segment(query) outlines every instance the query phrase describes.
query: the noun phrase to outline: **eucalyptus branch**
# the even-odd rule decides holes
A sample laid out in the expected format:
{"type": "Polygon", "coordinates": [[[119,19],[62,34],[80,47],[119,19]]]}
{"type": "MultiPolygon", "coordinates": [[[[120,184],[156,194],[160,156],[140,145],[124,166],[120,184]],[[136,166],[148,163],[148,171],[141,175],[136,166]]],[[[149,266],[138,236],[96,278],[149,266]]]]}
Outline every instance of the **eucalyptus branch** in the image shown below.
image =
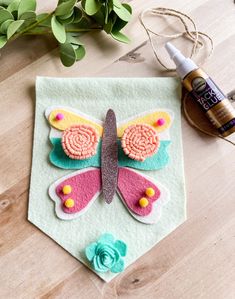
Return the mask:
{"type": "MultiPolygon", "coordinates": [[[[37,21],[34,23],[25,28],[21,31],[18,32],[12,36],[9,40],[10,41],[12,41],[18,38],[22,35],[23,35],[28,32],[32,29],[35,28],[48,19],[53,15],[54,11],[53,12],[49,14],[44,18],[41,20],[37,21]]],[[[36,35],[39,33],[35,34],[36,35]]],[[[52,34],[52,31],[51,32],[52,34]]]]}
{"type": "MultiPolygon", "coordinates": [[[[93,31],[97,31],[103,29],[100,27],[98,28],[82,29],[82,28],[80,29],[66,30],[66,33],[81,33],[93,31]]],[[[51,31],[53,30],[46,30],[48,31],[43,31],[39,32],[35,31],[28,31],[24,33],[21,34],[24,35],[46,35],[54,33],[51,31]]]]}
{"type": "Polygon", "coordinates": [[[126,43],[130,40],[121,31],[126,25],[130,19],[132,13],[132,9],[128,4],[122,3],[118,0],[58,0],[58,4],[54,11],[48,13],[36,14],[36,0],[0,0],[0,48],[22,36],[29,35],[45,35],[52,34],[59,44],[61,62],[66,66],[70,66],[85,56],[85,50],[84,45],[80,42],[79,37],[82,33],[97,30],[103,30],[113,38],[118,41],[126,43]]]}

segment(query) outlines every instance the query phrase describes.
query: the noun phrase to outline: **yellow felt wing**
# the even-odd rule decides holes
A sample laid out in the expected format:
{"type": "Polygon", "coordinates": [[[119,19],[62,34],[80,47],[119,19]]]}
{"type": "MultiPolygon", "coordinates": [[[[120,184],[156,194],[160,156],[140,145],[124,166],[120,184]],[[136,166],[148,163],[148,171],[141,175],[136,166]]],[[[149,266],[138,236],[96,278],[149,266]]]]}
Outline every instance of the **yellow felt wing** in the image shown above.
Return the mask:
{"type": "Polygon", "coordinates": [[[159,110],[160,111],[156,111],[139,115],[139,116],[132,118],[126,121],[125,123],[121,123],[118,127],[117,133],[118,137],[122,137],[123,134],[126,128],[132,125],[139,124],[147,124],[152,126],[159,133],[164,131],[168,128],[169,128],[172,122],[172,116],[167,111],[159,110]],[[158,119],[164,119],[164,124],[160,126],[156,124],[158,119]]]}
{"type": "Polygon", "coordinates": [[[55,109],[50,112],[50,113],[48,117],[48,122],[49,120],[50,125],[59,130],[62,131],[66,130],[69,127],[76,124],[84,124],[89,125],[95,128],[97,131],[100,137],[103,135],[103,126],[90,119],[76,113],[63,109],[55,109]],[[63,118],[59,120],[55,117],[59,114],[63,114],[63,118]]]}

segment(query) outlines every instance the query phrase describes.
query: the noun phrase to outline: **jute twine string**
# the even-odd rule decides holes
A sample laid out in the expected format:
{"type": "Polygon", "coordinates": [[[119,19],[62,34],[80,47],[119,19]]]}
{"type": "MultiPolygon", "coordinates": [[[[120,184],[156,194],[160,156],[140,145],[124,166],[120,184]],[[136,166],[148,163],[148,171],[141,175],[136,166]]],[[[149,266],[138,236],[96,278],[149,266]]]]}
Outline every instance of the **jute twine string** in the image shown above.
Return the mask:
{"type": "MultiPolygon", "coordinates": [[[[193,19],[186,14],[177,10],[168,8],[160,7],[155,8],[147,8],[139,15],[139,19],[148,36],[155,57],[158,62],[165,70],[170,71],[174,71],[177,69],[168,67],[162,60],[159,56],[156,47],[156,41],[154,45],[153,39],[153,35],[159,38],[166,38],[175,39],[180,37],[184,37],[193,43],[193,44],[189,58],[194,58],[206,45],[209,42],[210,49],[204,59],[199,64],[201,65],[206,62],[208,58],[213,54],[214,46],[212,38],[207,34],[198,30],[196,25],[193,19]],[[147,26],[145,22],[145,17],[148,15],[152,15],[157,17],[162,16],[169,17],[173,17],[180,21],[184,28],[185,29],[181,32],[173,34],[163,34],[155,31],[151,28],[147,26]]],[[[222,139],[227,142],[235,146],[235,143],[224,137],[218,133],[218,134],[213,133],[202,128],[192,119],[187,109],[186,102],[188,95],[186,92],[182,99],[182,109],[184,113],[186,119],[190,125],[199,131],[210,136],[216,137],[222,139]]]]}

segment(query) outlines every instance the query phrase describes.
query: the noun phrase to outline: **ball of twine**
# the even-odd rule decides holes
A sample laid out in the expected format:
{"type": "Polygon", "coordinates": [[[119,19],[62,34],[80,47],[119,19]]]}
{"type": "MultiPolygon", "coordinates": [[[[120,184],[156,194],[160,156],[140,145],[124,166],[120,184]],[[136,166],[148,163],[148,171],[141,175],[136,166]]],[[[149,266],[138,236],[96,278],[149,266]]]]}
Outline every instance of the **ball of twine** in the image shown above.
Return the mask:
{"type": "MultiPolygon", "coordinates": [[[[157,48],[156,47],[157,44],[153,42],[153,36],[160,38],[164,38],[175,39],[181,37],[185,38],[192,42],[192,47],[191,52],[189,57],[193,58],[203,49],[205,49],[205,45],[209,42],[209,52],[205,56],[204,60],[199,61],[198,64],[201,65],[206,62],[208,58],[212,55],[214,48],[213,39],[207,34],[198,30],[196,24],[192,18],[186,14],[180,11],[174,9],[161,7],[155,8],[148,8],[142,11],[139,17],[140,22],[147,34],[155,57],[157,61],[165,70],[170,71],[174,71],[177,69],[168,67],[164,61],[159,57],[157,48]],[[145,21],[146,15],[150,15],[158,17],[172,17],[177,19],[183,25],[184,29],[183,31],[178,33],[172,34],[164,34],[157,32],[151,28],[146,25],[145,21]]],[[[219,138],[235,146],[235,143],[219,134],[217,131],[211,132],[211,130],[202,128],[198,123],[193,120],[187,108],[187,102],[188,92],[184,92],[184,96],[182,98],[182,109],[184,113],[186,119],[191,126],[201,132],[207,135],[219,138]]],[[[229,96],[228,94],[228,99],[231,100],[229,96]]],[[[157,29],[157,26],[153,27],[157,29]]]]}

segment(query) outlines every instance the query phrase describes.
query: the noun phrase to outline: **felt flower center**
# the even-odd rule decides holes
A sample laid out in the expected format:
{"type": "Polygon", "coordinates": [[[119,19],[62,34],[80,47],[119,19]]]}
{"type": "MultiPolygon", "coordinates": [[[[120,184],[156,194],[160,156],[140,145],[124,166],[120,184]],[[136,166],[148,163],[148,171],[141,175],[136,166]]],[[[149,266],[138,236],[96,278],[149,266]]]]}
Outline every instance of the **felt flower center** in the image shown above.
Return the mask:
{"type": "Polygon", "coordinates": [[[86,247],[85,253],[87,258],[91,263],[93,269],[98,272],[105,272],[110,271],[114,273],[122,272],[124,268],[124,262],[122,257],[126,255],[127,250],[127,246],[123,241],[119,240],[115,240],[111,234],[107,233],[101,236],[97,243],[92,243],[86,247]]]}
{"type": "Polygon", "coordinates": [[[120,256],[118,250],[113,247],[109,244],[99,244],[97,247],[97,256],[99,256],[100,263],[104,266],[108,268],[110,268],[118,261],[120,256]]]}
{"type": "Polygon", "coordinates": [[[98,138],[99,140],[98,134],[94,128],[88,125],[73,125],[65,130],[63,133],[62,138],[62,146],[64,151],[66,155],[73,159],[81,160],[89,158],[95,155],[98,143],[98,138]]]}
{"type": "Polygon", "coordinates": [[[132,159],[139,161],[144,161],[146,158],[151,156],[157,152],[159,145],[159,140],[157,134],[157,133],[151,126],[144,124],[136,124],[138,125],[134,125],[130,126],[125,130],[121,141],[123,150],[126,155],[132,159]]]}

